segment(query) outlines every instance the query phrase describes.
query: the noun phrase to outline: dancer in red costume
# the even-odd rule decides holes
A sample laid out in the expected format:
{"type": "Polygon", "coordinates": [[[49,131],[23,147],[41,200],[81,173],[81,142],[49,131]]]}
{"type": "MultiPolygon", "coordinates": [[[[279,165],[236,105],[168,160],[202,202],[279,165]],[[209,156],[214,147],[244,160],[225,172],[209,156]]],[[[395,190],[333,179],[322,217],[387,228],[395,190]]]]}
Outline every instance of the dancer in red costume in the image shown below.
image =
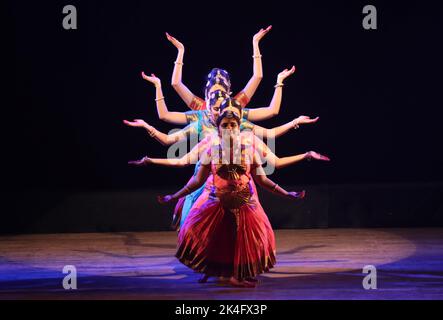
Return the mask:
{"type": "Polygon", "coordinates": [[[235,286],[250,287],[255,286],[255,278],[258,274],[269,271],[276,262],[274,233],[267,217],[258,200],[252,180],[272,192],[294,199],[304,198],[304,192],[288,192],[267,178],[261,165],[260,158],[252,147],[244,144],[245,134],[240,133],[241,108],[229,98],[223,103],[221,113],[217,120],[219,139],[214,139],[211,145],[204,154],[201,165],[197,173],[184,188],[173,195],[158,197],[161,203],[172,202],[194,191],[204,184],[208,179],[212,179],[212,183],[207,183],[204,191],[192,208],[179,233],[176,257],[184,264],[196,271],[208,276],[228,277],[231,284],[235,286]]]}

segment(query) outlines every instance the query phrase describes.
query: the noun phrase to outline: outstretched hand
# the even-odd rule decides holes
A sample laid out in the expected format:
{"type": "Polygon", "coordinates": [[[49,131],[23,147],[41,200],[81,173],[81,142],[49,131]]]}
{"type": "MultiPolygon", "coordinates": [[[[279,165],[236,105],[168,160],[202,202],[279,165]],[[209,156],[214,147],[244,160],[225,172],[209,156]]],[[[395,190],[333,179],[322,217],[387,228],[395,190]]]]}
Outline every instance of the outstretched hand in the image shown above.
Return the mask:
{"type": "Polygon", "coordinates": [[[305,116],[304,115],[300,116],[294,120],[294,125],[309,124],[317,122],[319,119],[319,117],[313,118],[312,120],[309,116],[305,116]]]}
{"type": "Polygon", "coordinates": [[[169,41],[179,50],[184,50],[184,45],[179,41],[175,38],[170,35],[166,32],[166,36],[168,40],[169,41]]]}
{"type": "Polygon", "coordinates": [[[265,29],[262,28],[254,35],[253,40],[254,43],[259,43],[259,42],[272,28],[272,24],[265,29]]]}
{"type": "Polygon", "coordinates": [[[284,80],[295,72],[296,70],[295,66],[291,66],[293,67],[290,69],[286,69],[279,73],[277,77],[277,83],[283,83],[284,80]]]}
{"type": "Polygon", "coordinates": [[[157,196],[157,199],[159,203],[164,204],[171,202],[174,200],[172,195],[168,195],[164,196],[157,196]]]}
{"type": "Polygon", "coordinates": [[[128,161],[129,166],[130,165],[137,166],[142,166],[146,165],[151,162],[150,158],[149,158],[146,156],[142,158],[143,159],[132,161],[128,161]]]}
{"type": "Polygon", "coordinates": [[[134,119],[133,121],[123,120],[123,123],[129,126],[133,127],[148,128],[149,126],[144,120],[140,119],[134,119]]]}
{"type": "Polygon", "coordinates": [[[141,74],[143,79],[149,82],[150,82],[156,86],[156,87],[161,85],[161,80],[152,73],[151,76],[147,76],[142,70],[141,74]]]}
{"type": "Polygon", "coordinates": [[[288,192],[288,197],[292,199],[302,199],[304,198],[306,193],[304,189],[303,191],[299,192],[291,191],[293,192],[288,192]]]}
{"type": "Polygon", "coordinates": [[[308,160],[313,159],[323,161],[330,161],[330,158],[326,156],[325,156],[313,151],[310,151],[306,153],[307,157],[308,160]]]}

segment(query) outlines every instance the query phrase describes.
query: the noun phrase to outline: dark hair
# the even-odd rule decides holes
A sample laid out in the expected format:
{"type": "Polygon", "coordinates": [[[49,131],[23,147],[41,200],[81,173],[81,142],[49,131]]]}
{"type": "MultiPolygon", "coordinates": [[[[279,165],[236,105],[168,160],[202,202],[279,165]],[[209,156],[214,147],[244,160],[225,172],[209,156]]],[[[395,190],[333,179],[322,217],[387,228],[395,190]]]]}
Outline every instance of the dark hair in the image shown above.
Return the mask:
{"type": "Polygon", "coordinates": [[[226,98],[222,103],[220,107],[220,114],[216,121],[216,124],[218,128],[221,122],[224,118],[234,118],[238,124],[239,126],[241,121],[237,114],[229,110],[224,112],[225,109],[229,107],[233,107],[238,109],[238,110],[241,115],[242,110],[241,105],[236,99],[230,98],[226,98]]]}
{"type": "Polygon", "coordinates": [[[209,81],[212,79],[217,79],[215,78],[223,79],[224,81],[227,85],[229,88],[231,85],[231,83],[229,74],[226,70],[218,68],[213,68],[207,77],[207,81],[209,81]]]}
{"type": "Polygon", "coordinates": [[[210,89],[215,85],[217,85],[217,84],[224,88],[225,91],[229,94],[230,89],[230,85],[227,84],[224,79],[220,78],[213,78],[209,80],[208,80],[205,86],[205,90],[204,91],[205,97],[207,97],[210,89]]]}

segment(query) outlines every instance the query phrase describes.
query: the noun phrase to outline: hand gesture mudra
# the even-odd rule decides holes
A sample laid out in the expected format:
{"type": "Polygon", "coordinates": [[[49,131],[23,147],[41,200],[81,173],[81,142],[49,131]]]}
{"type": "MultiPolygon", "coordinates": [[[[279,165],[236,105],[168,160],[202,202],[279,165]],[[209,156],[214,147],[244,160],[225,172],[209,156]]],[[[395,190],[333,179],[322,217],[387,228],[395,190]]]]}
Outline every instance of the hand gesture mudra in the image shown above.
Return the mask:
{"type": "Polygon", "coordinates": [[[254,36],[253,38],[253,42],[258,43],[272,28],[272,24],[265,29],[261,28],[254,36]]]}
{"type": "Polygon", "coordinates": [[[132,161],[128,161],[129,166],[130,165],[137,166],[142,166],[146,165],[151,162],[150,158],[149,158],[146,156],[142,158],[143,159],[132,161]]]}
{"type": "Polygon", "coordinates": [[[277,77],[277,83],[282,84],[284,80],[295,72],[296,70],[295,66],[291,66],[293,67],[290,69],[286,69],[279,73],[277,77]]]}
{"type": "Polygon", "coordinates": [[[179,50],[184,50],[184,45],[179,41],[175,38],[170,35],[166,32],[166,36],[168,40],[169,41],[179,50]]]}
{"type": "Polygon", "coordinates": [[[159,203],[164,204],[171,202],[174,200],[172,195],[168,195],[164,196],[157,196],[157,199],[159,203]]]}
{"type": "Polygon", "coordinates": [[[304,190],[300,192],[291,191],[293,192],[288,192],[288,197],[294,199],[302,199],[304,198],[306,194],[305,190],[304,190]]]}
{"type": "Polygon", "coordinates": [[[326,161],[330,161],[330,158],[326,156],[325,156],[313,151],[310,151],[306,153],[306,155],[308,160],[314,159],[315,160],[326,161]]]}
{"type": "Polygon", "coordinates": [[[309,116],[305,116],[303,115],[301,116],[300,116],[295,119],[294,120],[294,126],[297,126],[303,124],[309,124],[317,122],[319,119],[319,117],[313,118],[312,120],[309,116]]]}
{"type": "Polygon", "coordinates": [[[125,124],[132,127],[148,128],[150,127],[144,120],[140,119],[134,119],[133,121],[123,120],[124,124],[125,124]]]}
{"type": "Polygon", "coordinates": [[[161,85],[161,80],[152,73],[151,76],[147,76],[142,70],[141,74],[143,79],[149,82],[150,82],[156,86],[154,87],[157,87],[161,85]]]}

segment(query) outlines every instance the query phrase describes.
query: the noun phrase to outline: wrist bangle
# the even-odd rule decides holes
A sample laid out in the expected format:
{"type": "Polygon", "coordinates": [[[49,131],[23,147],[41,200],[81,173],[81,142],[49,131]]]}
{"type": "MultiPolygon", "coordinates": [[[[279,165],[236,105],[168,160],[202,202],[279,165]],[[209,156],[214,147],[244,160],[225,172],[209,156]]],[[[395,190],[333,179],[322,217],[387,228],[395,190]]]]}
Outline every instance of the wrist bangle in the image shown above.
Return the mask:
{"type": "Polygon", "coordinates": [[[179,65],[184,65],[184,63],[182,62],[175,61],[174,64],[179,65]]]}
{"type": "Polygon", "coordinates": [[[187,185],[184,187],[184,190],[189,193],[191,193],[191,191],[187,185]]]}
{"type": "Polygon", "coordinates": [[[262,57],[261,53],[260,55],[255,55],[251,56],[255,59],[256,58],[261,58],[262,57]]]}
{"type": "Polygon", "coordinates": [[[274,87],[275,88],[282,87],[285,85],[282,83],[277,83],[274,87]]]}
{"type": "Polygon", "coordinates": [[[148,132],[150,136],[151,137],[155,137],[156,133],[155,129],[151,129],[153,130],[149,130],[148,132]]]}
{"type": "Polygon", "coordinates": [[[297,124],[297,120],[293,120],[294,122],[293,123],[293,127],[294,129],[298,129],[299,127],[298,122],[297,124]]]}
{"type": "Polygon", "coordinates": [[[155,99],[156,103],[158,101],[164,100],[166,98],[163,97],[155,99]]]}
{"type": "Polygon", "coordinates": [[[278,185],[276,182],[272,189],[273,193],[275,191],[278,186],[278,185]]]}

